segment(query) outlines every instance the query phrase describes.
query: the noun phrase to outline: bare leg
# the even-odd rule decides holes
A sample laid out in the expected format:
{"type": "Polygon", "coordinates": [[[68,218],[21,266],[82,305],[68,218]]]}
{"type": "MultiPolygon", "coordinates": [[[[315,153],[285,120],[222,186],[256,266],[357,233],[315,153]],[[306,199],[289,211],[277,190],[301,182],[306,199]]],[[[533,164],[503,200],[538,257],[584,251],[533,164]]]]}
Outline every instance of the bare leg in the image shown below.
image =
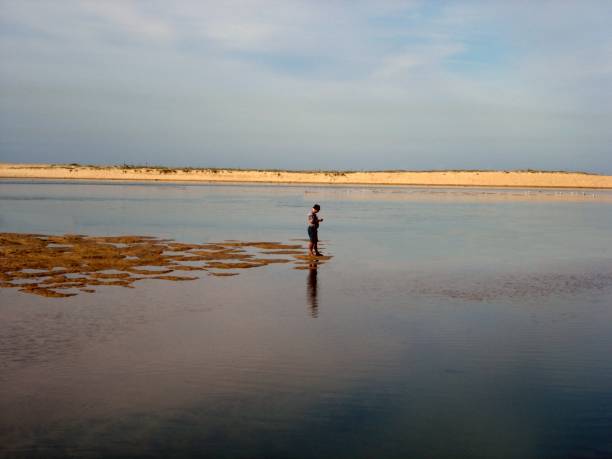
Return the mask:
{"type": "Polygon", "coordinates": [[[312,256],[314,256],[313,248],[316,247],[314,243],[311,240],[308,245],[309,254],[312,256]]]}

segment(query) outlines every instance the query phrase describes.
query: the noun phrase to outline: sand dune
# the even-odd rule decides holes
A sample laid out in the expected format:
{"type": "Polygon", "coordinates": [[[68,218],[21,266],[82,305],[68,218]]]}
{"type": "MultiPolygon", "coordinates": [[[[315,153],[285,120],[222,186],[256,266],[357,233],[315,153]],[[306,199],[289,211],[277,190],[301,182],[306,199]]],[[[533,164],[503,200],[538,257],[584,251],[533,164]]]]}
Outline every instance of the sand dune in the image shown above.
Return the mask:
{"type": "Polygon", "coordinates": [[[504,171],[425,171],[421,172],[405,171],[338,172],[332,171],[273,171],[218,169],[166,168],[144,167],[96,166],[0,163],[0,178],[78,179],[93,180],[146,180],[171,181],[240,182],[325,184],[404,185],[512,187],[577,188],[612,188],[612,176],[570,172],[504,171]]]}

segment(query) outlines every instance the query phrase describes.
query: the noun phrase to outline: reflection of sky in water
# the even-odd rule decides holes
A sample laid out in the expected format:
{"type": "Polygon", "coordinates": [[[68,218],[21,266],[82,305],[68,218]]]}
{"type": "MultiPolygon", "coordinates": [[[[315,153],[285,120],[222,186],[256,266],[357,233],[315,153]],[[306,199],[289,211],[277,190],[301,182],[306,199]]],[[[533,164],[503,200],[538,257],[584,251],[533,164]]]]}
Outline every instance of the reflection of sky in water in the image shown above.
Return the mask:
{"type": "Polygon", "coordinates": [[[596,255],[612,258],[612,244],[606,244],[612,221],[612,193],[607,191],[509,190],[469,189],[430,189],[394,188],[386,189],[243,185],[231,186],[154,184],[94,185],[72,183],[24,185],[5,181],[0,183],[1,230],[51,233],[118,234],[147,234],[174,238],[188,242],[249,238],[282,241],[292,237],[303,237],[305,216],[314,201],[321,201],[323,208],[321,214],[329,217],[321,229],[322,240],[328,239],[345,259],[351,253],[350,264],[359,253],[359,263],[378,268],[388,263],[446,266],[453,264],[464,267],[466,263],[527,266],[547,261],[562,263],[596,255]],[[526,200],[528,193],[539,197],[526,200]]]}
{"type": "Polygon", "coordinates": [[[0,181],[0,231],[102,234],[151,234],[191,242],[231,239],[285,240],[304,237],[306,212],[315,200],[323,205],[321,235],[334,259],[315,269],[296,271],[280,265],[248,271],[235,278],[209,278],[179,284],[147,281],[133,289],[105,288],[101,293],[60,300],[34,297],[0,289],[0,447],[36,457],[31,445],[40,446],[39,458],[67,453],[84,456],[93,449],[112,456],[192,454],[226,457],[550,457],[592,454],[597,457],[611,456],[612,406],[611,322],[612,276],[612,211],[606,198],[533,199],[482,196],[479,190],[451,197],[426,192],[391,198],[359,188],[157,185],[22,185],[0,181]]]}

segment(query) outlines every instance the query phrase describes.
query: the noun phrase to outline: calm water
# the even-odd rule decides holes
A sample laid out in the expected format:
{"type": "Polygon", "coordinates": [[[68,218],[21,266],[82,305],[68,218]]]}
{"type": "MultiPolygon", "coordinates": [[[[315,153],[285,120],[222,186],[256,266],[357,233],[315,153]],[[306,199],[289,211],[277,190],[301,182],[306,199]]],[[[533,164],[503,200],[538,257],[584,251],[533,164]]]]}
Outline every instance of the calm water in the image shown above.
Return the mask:
{"type": "Polygon", "coordinates": [[[316,270],[296,271],[283,264],[248,270],[231,279],[206,277],[190,282],[143,281],[134,289],[103,287],[95,294],[59,299],[22,294],[12,289],[0,289],[0,456],[23,457],[408,458],[561,458],[612,457],[612,193],[599,191],[568,191],[264,186],[0,181],[0,232],[106,235],[133,234],[169,237],[186,242],[206,242],[226,239],[284,241],[305,237],[305,216],[314,201],[322,204],[321,237],[333,259],[316,270]]]}

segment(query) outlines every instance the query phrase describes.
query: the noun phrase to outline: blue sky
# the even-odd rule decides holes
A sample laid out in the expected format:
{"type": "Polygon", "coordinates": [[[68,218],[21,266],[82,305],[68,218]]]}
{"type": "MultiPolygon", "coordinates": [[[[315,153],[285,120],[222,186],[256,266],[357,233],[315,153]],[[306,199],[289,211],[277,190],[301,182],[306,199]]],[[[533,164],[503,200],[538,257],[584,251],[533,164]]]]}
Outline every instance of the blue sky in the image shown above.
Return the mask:
{"type": "Polygon", "coordinates": [[[178,166],[314,169],[561,169],[612,173],[612,1],[332,1],[252,1],[0,0],[0,161],[156,164],[178,166]]]}

